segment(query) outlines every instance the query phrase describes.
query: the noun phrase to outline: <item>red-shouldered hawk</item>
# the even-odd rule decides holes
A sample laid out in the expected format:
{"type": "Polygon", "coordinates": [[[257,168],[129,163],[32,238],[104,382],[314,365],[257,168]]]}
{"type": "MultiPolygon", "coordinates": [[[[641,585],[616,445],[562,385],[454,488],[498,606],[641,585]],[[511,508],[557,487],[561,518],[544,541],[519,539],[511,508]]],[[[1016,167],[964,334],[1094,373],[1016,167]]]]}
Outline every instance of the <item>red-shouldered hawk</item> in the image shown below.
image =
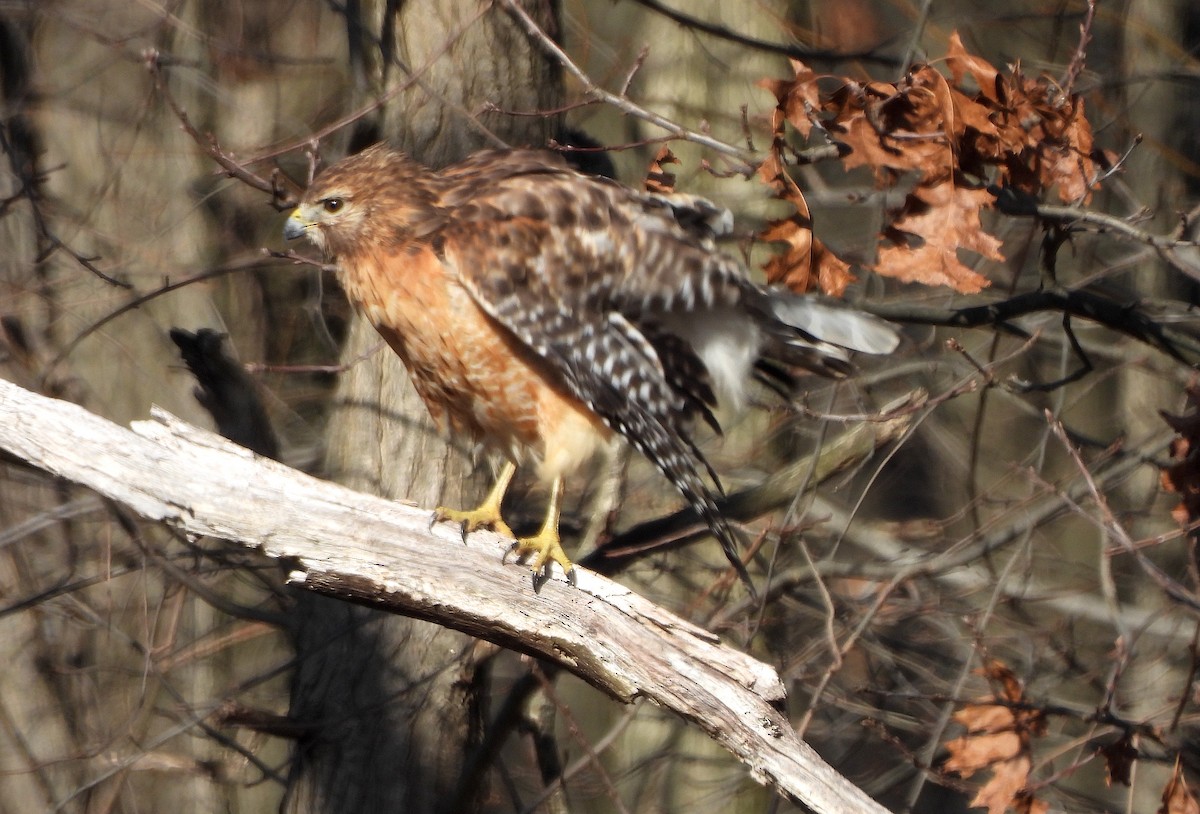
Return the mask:
{"type": "Polygon", "coordinates": [[[429,170],[401,153],[379,144],[330,167],[317,178],[285,225],[286,238],[307,236],[333,260],[346,294],[403,360],[419,393],[439,424],[472,435],[505,454],[510,462],[482,506],[469,512],[438,508],[436,517],[460,522],[465,532],[486,526],[513,537],[500,515],[500,504],[517,463],[537,461],[540,476],[553,485],[543,530],[514,544],[521,557],[531,557],[536,585],[555,561],[573,578],[573,568],[558,539],[558,517],[563,478],[618,433],[654,463],[710,527],[738,574],[750,585],[732,530],[714,502],[720,483],[690,435],[690,422],[698,417],[717,427],[712,410],[720,400],[740,405],[752,374],[783,381],[797,367],[837,376],[849,370],[846,349],[886,354],[896,346],[897,334],[887,323],[858,312],[754,284],[739,261],[718,251],[713,238],[731,228],[729,212],[695,196],[648,193],[574,171],[555,153],[525,150],[489,150],[440,171],[429,170]]]}

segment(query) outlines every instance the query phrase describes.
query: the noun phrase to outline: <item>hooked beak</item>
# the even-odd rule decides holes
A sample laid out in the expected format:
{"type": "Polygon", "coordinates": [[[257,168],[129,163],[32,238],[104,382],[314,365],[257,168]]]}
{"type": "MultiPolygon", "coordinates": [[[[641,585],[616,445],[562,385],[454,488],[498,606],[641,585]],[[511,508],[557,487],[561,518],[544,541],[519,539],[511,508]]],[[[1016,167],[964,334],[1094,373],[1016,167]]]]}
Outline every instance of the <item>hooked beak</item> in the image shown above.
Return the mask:
{"type": "Polygon", "coordinates": [[[285,224],[283,232],[285,239],[290,240],[296,239],[304,235],[309,225],[302,216],[299,208],[296,208],[289,216],[285,224]]]}

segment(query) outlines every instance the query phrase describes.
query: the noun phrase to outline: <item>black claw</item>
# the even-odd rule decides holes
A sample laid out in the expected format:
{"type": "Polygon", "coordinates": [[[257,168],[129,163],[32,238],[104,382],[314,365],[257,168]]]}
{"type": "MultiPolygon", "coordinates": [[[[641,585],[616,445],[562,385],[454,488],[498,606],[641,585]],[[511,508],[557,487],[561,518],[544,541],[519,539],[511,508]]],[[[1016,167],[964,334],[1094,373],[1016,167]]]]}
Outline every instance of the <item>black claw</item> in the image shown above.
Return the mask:
{"type": "MultiPolygon", "coordinates": [[[[507,548],[502,556],[502,565],[507,563],[508,556],[515,550],[519,548],[519,543],[515,541],[507,548]]],[[[517,562],[519,563],[522,559],[518,556],[517,562]]]]}
{"type": "Polygon", "coordinates": [[[577,587],[577,571],[573,565],[566,573],[566,577],[569,584],[573,587],[577,587]]]}
{"type": "Polygon", "coordinates": [[[549,566],[547,566],[541,571],[532,571],[532,583],[535,594],[540,592],[541,587],[550,580],[549,566]]]}

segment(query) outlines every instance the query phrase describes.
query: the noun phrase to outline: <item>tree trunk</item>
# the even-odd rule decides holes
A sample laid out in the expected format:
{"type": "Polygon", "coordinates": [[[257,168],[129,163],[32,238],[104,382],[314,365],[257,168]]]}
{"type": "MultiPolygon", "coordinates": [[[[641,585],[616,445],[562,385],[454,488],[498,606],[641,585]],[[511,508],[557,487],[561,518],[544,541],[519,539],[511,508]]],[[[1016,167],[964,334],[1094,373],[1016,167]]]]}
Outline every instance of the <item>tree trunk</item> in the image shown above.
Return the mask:
{"type": "MultiPolygon", "coordinates": [[[[291,715],[305,730],[293,768],[285,812],[373,812],[399,810],[413,813],[442,811],[455,796],[467,752],[479,732],[475,666],[469,660],[472,639],[440,627],[305,594],[299,597],[295,639],[298,656],[291,715]]],[[[508,16],[493,4],[456,1],[393,4],[380,1],[362,3],[361,18],[349,18],[352,62],[358,71],[363,102],[388,98],[370,124],[360,124],[353,146],[384,139],[431,165],[443,165],[486,145],[544,143],[552,132],[550,119],[481,113],[488,104],[503,110],[527,111],[553,109],[559,97],[557,71],[533,50],[508,16]]],[[[350,369],[342,376],[329,428],[327,465],[331,477],[350,486],[416,502],[419,506],[456,505],[478,498],[479,480],[470,482],[470,439],[439,437],[398,360],[364,321],[355,319],[344,354],[350,369]]],[[[530,3],[545,30],[555,31],[554,10],[549,2],[530,3]]]]}
{"type": "MultiPolygon", "coordinates": [[[[1187,188],[1188,173],[1179,171],[1180,164],[1195,167],[1200,158],[1196,151],[1194,85],[1158,81],[1142,88],[1132,84],[1126,88],[1128,104],[1122,107],[1128,140],[1143,133],[1160,134],[1158,144],[1153,136],[1131,156],[1126,182],[1137,206],[1142,204],[1154,212],[1153,228],[1167,234],[1178,222],[1179,214],[1194,206],[1195,193],[1187,188]]],[[[1124,77],[1165,75],[1178,64],[1175,54],[1193,52],[1198,43],[1186,39],[1200,26],[1200,15],[1193,0],[1133,0],[1123,5],[1124,25],[1118,27],[1124,77]]],[[[1184,404],[1183,392],[1157,358],[1134,362],[1134,351],[1129,351],[1130,362],[1113,378],[1111,400],[1104,399],[1102,408],[1122,417],[1122,430],[1128,438],[1144,437],[1161,426],[1160,405],[1184,404]]],[[[1174,688],[1187,685],[1188,664],[1153,658],[1133,659],[1120,674],[1114,704],[1124,714],[1146,719],[1177,702],[1174,688]]],[[[1157,473],[1142,471],[1113,490],[1112,498],[1134,539],[1152,539],[1154,535],[1171,533],[1177,526],[1170,513],[1175,496],[1161,493],[1157,473]]],[[[1141,263],[1134,285],[1139,297],[1195,302],[1196,284],[1161,262],[1148,257],[1141,263]]],[[[1135,579],[1139,568],[1127,558],[1112,558],[1107,576],[1122,602],[1143,603],[1161,601],[1159,588],[1135,579]]],[[[1155,810],[1162,802],[1160,791],[1171,778],[1171,766],[1144,762],[1130,797],[1130,810],[1155,810]]],[[[1190,568],[1181,548],[1169,559],[1157,559],[1168,573],[1183,575],[1190,568]]],[[[1138,632],[1124,628],[1114,643],[1114,653],[1140,646],[1138,632]]],[[[1097,534],[1096,546],[1112,545],[1107,535],[1097,534]]]]}

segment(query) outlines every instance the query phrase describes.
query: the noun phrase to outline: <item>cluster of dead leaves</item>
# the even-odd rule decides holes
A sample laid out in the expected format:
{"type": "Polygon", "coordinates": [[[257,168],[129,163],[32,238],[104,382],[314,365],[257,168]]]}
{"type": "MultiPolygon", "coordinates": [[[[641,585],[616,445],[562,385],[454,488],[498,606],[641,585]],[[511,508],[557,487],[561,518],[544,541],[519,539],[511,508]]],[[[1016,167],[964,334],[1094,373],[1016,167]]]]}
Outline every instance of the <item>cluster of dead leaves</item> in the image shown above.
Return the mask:
{"type": "Polygon", "coordinates": [[[848,284],[854,279],[848,264],[826,248],[813,233],[811,215],[798,184],[787,173],[782,159],[783,143],[783,118],[778,108],[775,113],[775,139],[768,157],[759,167],[759,177],[772,188],[776,197],[791,203],[795,211],[787,218],[770,222],[759,236],[762,240],[786,244],[784,251],[774,256],[764,267],[769,282],[787,285],[798,291],[805,291],[815,287],[828,294],[840,297],[848,284]]]}
{"type": "MultiPolygon", "coordinates": [[[[945,743],[949,756],[942,767],[966,779],[981,771],[990,771],[990,776],[982,785],[970,803],[971,807],[986,808],[989,814],[1003,814],[1010,810],[1020,814],[1042,814],[1049,811],[1049,805],[1036,797],[1030,780],[1035,739],[1046,733],[1046,715],[1026,697],[1023,684],[1013,671],[999,660],[991,659],[979,671],[997,689],[995,693],[963,706],[952,717],[966,729],[966,734],[945,743]]],[[[1107,783],[1129,786],[1138,754],[1129,732],[1097,751],[1105,764],[1107,783]]],[[[1200,814],[1200,805],[1189,788],[1178,760],[1173,775],[1164,790],[1159,814],[1200,814]]]]}
{"type": "Polygon", "coordinates": [[[1032,741],[1045,732],[1045,716],[1026,701],[1023,685],[1014,673],[999,660],[989,660],[980,671],[998,688],[998,695],[991,695],[975,703],[968,704],[954,714],[954,719],[968,730],[965,735],[945,743],[950,755],[942,768],[966,778],[981,770],[991,770],[991,776],[980,788],[970,805],[987,808],[990,814],[1003,814],[1010,807],[1021,814],[1040,814],[1049,810],[1047,804],[1036,799],[1028,787],[1032,763],[1032,741]]]}
{"type": "Polygon", "coordinates": [[[1172,441],[1171,456],[1174,463],[1162,471],[1163,488],[1180,494],[1181,501],[1171,514],[1182,527],[1200,522],[1200,385],[1194,384],[1187,390],[1189,411],[1185,415],[1178,416],[1162,413],[1164,420],[1179,435],[1172,441]]]}
{"type": "MultiPolygon", "coordinates": [[[[759,169],[759,176],[775,190],[776,197],[793,202],[796,210],[790,217],[770,224],[759,236],[763,240],[788,244],[787,248],[767,262],[766,269],[768,281],[783,282],[792,269],[802,266],[815,274],[819,288],[826,293],[839,296],[853,279],[849,265],[830,252],[812,232],[810,214],[799,188],[784,170],[777,146],[759,169]]],[[[664,167],[669,164],[679,164],[679,159],[665,146],[659,150],[647,171],[643,184],[645,191],[661,194],[675,194],[676,176],[664,167]]],[[[782,132],[782,119],[777,121],[777,128],[782,132]]],[[[807,290],[801,286],[797,290],[807,290]]]]}
{"type": "Polygon", "coordinates": [[[1008,187],[1038,198],[1053,191],[1063,203],[1085,202],[1096,180],[1098,159],[1081,97],[1063,91],[1049,77],[1028,78],[1015,65],[1004,75],[985,60],[968,53],[955,32],[944,62],[950,78],[930,65],[915,65],[901,82],[863,81],[820,75],[799,61],[792,61],[794,77],[759,82],[777,97],[772,147],[758,174],[797,210],[793,216],[769,224],[761,238],[787,244],[786,251],[766,268],[771,281],[800,290],[819,289],[837,295],[850,279],[848,266],[812,237],[809,210],[798,187],[784,171],[788,150],[785,123],[806,139],[817,129],[841,146],[844,168],[870,167],[880,187],[894,186],[905,176],[916,182],[901,208],[891,214],[882,235],[889,243],[880,252],[874,271],[905,281],[948,286],[969,294],[988,286],[988,280],[965,264],[957,253],[963,248],[990,260],[1003,260],[1000,240],[983,229],[980,213],[995,202],[989,186],[1008,187]]]}

